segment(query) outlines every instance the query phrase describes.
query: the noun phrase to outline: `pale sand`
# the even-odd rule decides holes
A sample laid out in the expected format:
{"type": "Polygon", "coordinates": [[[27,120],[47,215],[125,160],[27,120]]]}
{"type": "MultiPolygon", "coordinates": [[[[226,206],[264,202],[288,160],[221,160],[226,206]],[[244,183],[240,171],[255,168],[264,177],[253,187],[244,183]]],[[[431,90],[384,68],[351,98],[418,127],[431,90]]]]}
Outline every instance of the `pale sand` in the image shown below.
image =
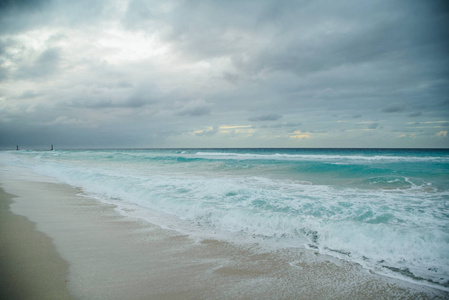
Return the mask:
{"type": "MultiPolygon", "coordinates": [[[[40,235],[45,241],[41,242],[28,238],[7,242],[10,249],[36,249],[45,246],[45,258],[34,256],[26,258],[32,261],[14,267],[18,275],[7,278],[13,286],[40,286],[41,290],[61,292],[59,299],[69,298],[62,285],[66,280],[69,292],[77,299],[285,299],[408,299],[447,298],[449,294],[433,289],[414,285],[372,274],[356,265],[341,261],[328,259],[310,252],[292,251],[265,252],[256,247],[237,247],[231,244],[214,240],[195,241],[173,231],[165,230],[151,224],[119,215],[112,206],[100,203],[93,199],[77,196],[80,191],[65,185],[2,176],[1,181],[6,191],[17,196],[11,206],[12,213],[25,216],[36,224],[37,230],[46,234],[48,238],[34,231],[30,235],[40,235]],[[34,263],[35,271],[27,268],[34,263]],[[52,242],[61,257],[55,253],[52,242]],[[66,260],[69,264],[69,271],[67,275],[67,265],[66,260]]],[[[27,254],[13,251],[2,252],[2,264],[16,256],[25,259],[27,254]]],[[[2,237],[12,230],[14,224],[2,220],[2,237]]],[[[28,222],[25,218],[9,215],[21,222],[28,222]]],[[[40,294],[33,299],[53,299],[40,294]]]]}
{"type": "Polygon", "coordinates": [[[42,233],[35,230],[35,225],[25,217],[12,214],[8,208],[12,202],[12,195],[5,193],[0,187],[0,299],[72,299],[69,294],[66,284],[68,275],[69,265],[65,260],[60,257],[49,237],[42,233]]]}

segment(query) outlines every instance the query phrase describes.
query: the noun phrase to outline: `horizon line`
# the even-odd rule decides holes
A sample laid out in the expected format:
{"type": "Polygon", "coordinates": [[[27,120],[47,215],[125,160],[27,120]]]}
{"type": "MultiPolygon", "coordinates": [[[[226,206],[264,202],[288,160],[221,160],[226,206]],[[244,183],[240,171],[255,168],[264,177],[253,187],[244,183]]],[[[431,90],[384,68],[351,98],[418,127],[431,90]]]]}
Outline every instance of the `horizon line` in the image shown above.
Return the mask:
{"type": "MultiPolygon", "coordinates": [[[[242,150],[247,149],[253,150],[258,149],[279,149],[318,150],[330,149],[337,150],[365,150],[369,149],[374,150],[449,150],[449,147],[445,148],[441,147],[395,147],[94,147],[90,148],[86,147],[62,147],[60,148],[54,147],[53,151],[60,150],[207,150],[230,149],[242,150]]],[[[43,147],[35,148],[32,147],[28,148],[27,147],[17,150],[14,148],[0,148],[0,151],[52,151],[52,150],[43,147]]]]}

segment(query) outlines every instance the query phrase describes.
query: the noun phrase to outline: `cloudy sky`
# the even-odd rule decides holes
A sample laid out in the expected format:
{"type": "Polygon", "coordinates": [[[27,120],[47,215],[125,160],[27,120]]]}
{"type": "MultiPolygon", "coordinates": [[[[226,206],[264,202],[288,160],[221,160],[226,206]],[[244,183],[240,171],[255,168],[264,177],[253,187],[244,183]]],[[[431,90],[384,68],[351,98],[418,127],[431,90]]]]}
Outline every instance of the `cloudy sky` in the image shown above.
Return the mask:
{"type": "Polygon", "coordinates": [[[57,148],[91,147],[449,147],[449,11],[447,1],[381,0],[316,1],[304,0],[187,0],[183,1],[121,0],[96,1],[88,0],[2,0],[0,4],[0,148],[30,147],[45,148],[52,144],[57,148]]]}

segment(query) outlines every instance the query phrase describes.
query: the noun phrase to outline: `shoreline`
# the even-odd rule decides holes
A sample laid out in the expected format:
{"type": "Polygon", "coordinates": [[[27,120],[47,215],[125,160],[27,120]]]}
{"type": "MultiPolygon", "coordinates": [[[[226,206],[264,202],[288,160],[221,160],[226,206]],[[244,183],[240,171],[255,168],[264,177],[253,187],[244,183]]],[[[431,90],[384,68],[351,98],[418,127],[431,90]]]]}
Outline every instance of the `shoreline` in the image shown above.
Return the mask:
{"type": "MultiPolygon", "coordinates": [[[[1,173],[0,181],[7,192],[16,195],[10,208],[17,218],[27,219],[36,224],[34,232],[45,236],[49,244],[55,243],[55,252],[66,265],[68,271],[67,290],[77,299],[181,299],[260,298],[278,299],[291,298],[301,299],[320,298],[445,298],[448,293],[428,287],[418,286],[371,273],[357,265],[345,261],[329,260],[324,256],[302,251],[281,251],[269,252],[249,247],[239,247],[223,241],[211,240],[194,241],[189,237],[146,222],[121,215],[111,206],[90,198],[77,196],[80,190],[66,185],[22,178],[6,177],[1,173]]],[[[12,246],[34,248],[34,241],[22,240],[12,246]]],[[[41,268],[40,273],[52,273],[47,269],[41,268]]],[[[7,223],[3,229],[9,231],[7,223]]],[[[2,195],[2,204],[6,200],[2,195]]]]}
{"type": "Polygon", "coordinates": [[[5,192],[1,185],[0,186],[0,276],[0,299],[73,299],[67,288],[67,281],[69,270],[69,263],[63,259],[56,250],[52,240],[45,234],[36,230],[35,224],[23,216],[13,214],[10,210],[10,206],[16,196],[5,192]]]}

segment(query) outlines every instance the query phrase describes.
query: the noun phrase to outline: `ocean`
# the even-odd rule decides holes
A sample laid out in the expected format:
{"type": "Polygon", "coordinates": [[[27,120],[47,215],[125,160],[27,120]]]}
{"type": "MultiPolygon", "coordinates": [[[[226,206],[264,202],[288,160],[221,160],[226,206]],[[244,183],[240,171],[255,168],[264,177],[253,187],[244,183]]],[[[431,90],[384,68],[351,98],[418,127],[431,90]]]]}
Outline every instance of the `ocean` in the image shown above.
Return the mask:
{"type": "Polygon", "coordinates": [[[311,251],[358,264],[376,273],[449,291],[449,150],[399,149],[108,149],[106,150],[0,151],[0,165],[3,172],[19,170],[49,178],[82,189],[82,194],[115,205],[120,213],[145,220],[189,235],[193,238],[212,238],[242,245],[255,244],[270,251],[286,249],[301,251],[311,251]]]}

